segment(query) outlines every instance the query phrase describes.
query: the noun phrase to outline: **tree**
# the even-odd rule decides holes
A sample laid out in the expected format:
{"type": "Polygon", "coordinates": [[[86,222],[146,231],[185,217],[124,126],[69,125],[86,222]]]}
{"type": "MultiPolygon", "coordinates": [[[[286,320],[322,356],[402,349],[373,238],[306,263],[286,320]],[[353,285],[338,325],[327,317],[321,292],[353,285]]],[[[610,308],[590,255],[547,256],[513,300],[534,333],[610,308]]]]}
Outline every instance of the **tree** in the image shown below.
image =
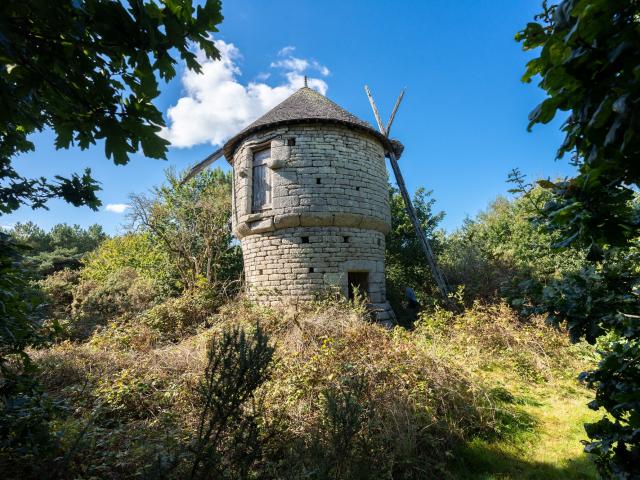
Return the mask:
{"type": "MultiPolygon", "coordinates": [[[[178,55],[192,71],[201,69],[189,45],[196,43],[208,58],[220,58],[210,35],[222,19],[220,0],[205,0],[204,5],[194,8],[192,0],[125,1],[93,0],[6,0],[0,3],[0,214],[11,212],[24,205],[42,209],[50,198],[60,197],[76,206],[86,205],[96,210],[100,203],[95,192],[100,188],[88,169],[69,178],[25,178],[11,165],[15,156],[35,150],[30,136],[45,129],[53,129],[57,149],[78,145],[83,150],[104,139],[105,154],[117,164],[127,164],[130,154],[140,151],[150,158],[166,158],[167,142],[158,135],[164,124],[161,114],[151,101],[159,95],[158,82],[173,79],[178,55]]],[[[31,469],[42,464],[48,467],[45,473],[54,476],[49,458],[60,458],[49,430],[49,407],[33,375],[33,367],[25,350],[38,340],[37,329],[41,306],[26,281],[21,249],[6,233],[0,231],[0,374],[4,380],[0,384],[0,470],[12,478],[44,477],[31,469]]]]}
{"type": "MultiPolygon", "coordinates": [[[[421,301],[437,297],[436,287],[425,256],[405,207],[403,199],[398,190],[390,185],[389,190],[389,201],[391,213],[391,230],[386,238],[385,262],[386,266],[387,294],[397,314],[402,317],[402,302],[405,296],[406,287],[412,287],[421,301]]],[[[436,229],[444,216],[444,212],[433,213],[435,201],[431,196],[432,192],[420,187],[414,194],[413,203],[418,218],[428,238],[433,242],[436,235],[436,229]]],[[[439,254],[440,246],[437,240],[433,245],[435,253],[439,254]]]]}
{"type": "Polygon", "coordinates": [[[28,247],[24,252],[24,258],[23,265],[37,276],[43,277],[66,268],[77,269],[81,267],[81,261],[86,254],[96,249],[107,237],[100,225],[94,224],[85,229],[76,224],[72,226],[65,223],[56,224],[48,233],[32,222],[17,223],[9,232],[16,241],[28,247]]]}
{"type": "Polygon", "coordinates": [[[542,184],[558,193],[555,201],[548,204],[547,214],[556,226],[564,230],[567,242],[580,241],[592,247],[592,256],[598,256],[603,245],[624,246],[637,236],[640,219],[630,204],[633,197],[633,188],[640,180],[640,164],[636,161],[640,153],[639,114],[635,107],[640,100],[640,51],[640,32],[637,27],[637,16],[640,12],[640,5],[637,1],[613,2],[598,0],[566,0],[556,6],[544,6],[544,12],[516,36],[526,50],[540,49],[540,55],[529,62],[523,80],[528,83],[538,74],[541,78],[540,86],[549,96],[531,112],[529,130],[535,123],[547,123],[560,111],[568,111],[569,115],[562,127],[566,137],[556,153],[559,159],[569,154],[579,172],[575,177],[562,182],[542,184]]]}
{"type": "Polygon", "coordinates": [[[541,291],[551,280],[584,265],[584,254],[576,249],[557,250],[551,246],[561,238],[559,233],[551,231],[532,221],[552,194],[539,186],[530,188],[522,196],[509,200],[500,196],[473,219],[467,219],[461,227],[447,237],[442,250],[441,264],[452,286],[463,285],[465,299],[470,303],[478,299],[490,300],[499,295],[506,295],[514,307],[528,307],[531,294],[537,299],[541,291]]]}
{"type": "Polygon", "coordinates": [[[149,232],[139,232],[117,236],[102,242],[98,248],[88,254],[83,261],[82,278],[99,283],[105,282],[107,278],[124,269],[133,269],[141,276],[153,281],[166,293],[176,293],[178,279],[171,259],[161,244],[155,240],[149,232]]]}
{"type": "Polygon", "coordinates": [[[182,182],[182,176],[177,175],[171,169],[167,173],[167,183],[153,189],[151,196],[143,195],[132,195],[130,201],[132,206],[130,216],[132,228],[149,232],[162,246],[174,264],[185,287],[194,287],[202,277],[214,287],[223,288],[229,282],[238,278],[242,267],[240,248],[232,243],[232,234],[230,226],[231,214],[231,173],[226,173],[219,169],[203,172],[187,182],[182,182]]]}
{"type": "Polygon", "coordinates": [[[177,55],[185,61],[187,68],[198,72],[201,68],[189,46],[196,43],[208,58],[220,58],[210,35],[222,20],[220,0],[206,0],[202,6],[194,7],[192,0],[124,1],[88,0],[5,0],[0,5],[0,213],[8,213],[25,204],[35,208],[44,207],[49,198],[61,197],[76,206],[85,205],[95,209],[101,204],[95,193],[100,188],[88,168],[83,174],[65,178],[58,176],[53,180],[23,177],[11,166],[15,155],[35,150],[29,135],[47,128],[55,132],[57,148],[68,148],[74,144],[83,149],[104,139],[105,154],[117,164],[127,164],[130,155],[140,150],[149,158],[165,159],[168,142],[158,135],[164,124],[161,114],[151,101],[159,95],[158,80],[168,81],[176,75],[177,55]]]}
{"type": "Polygon", "coordinates": [[[546,204],[541,220],[562,234],[562,240],[555,245],[559,248],[574,245],[586,248],[591,265],[557,283],[554,288],[547,289],[544,305],[553,322],[566,321],[573,338],[583,337],[592,342],[606,333],[609,341],[603,342],[602,360],[596,370],[583,374],[582,378],[596,390],[596,398],[588,405],[595,410],[604,408],[610,416],[585,427],[591,440],[585,450],[596,455],[598,466],[604,477],[640,478],[640,321],[638,243],[640,231],[640,210],[633,196],[640,183],[640,112],[637,107],[640,103],[640,1],[566,0],[556,5],[543,4],[543,11],[516,36],[526,50],[537,50],[538,56],[529,62],[523,80],[527,82],[539,76],[540,86],[549,96],[530,114],[530,125],[549,122],[558,111],[569,112],[562,128],[566,136],[557,153],[558,158],[569,155],[577,170],[575,177],[557,182],[544,181],[540,184],[553,192],[553,199],[546,204]]]}
{"type": "Polygon", "coordinates": [[[0,468],[7,478],[42,478],[43,470],[41,466],[47,464],[60,454],[56,441],[48,428],[54,409],[51,401],[46,398],[34,376],[35,367],[25,350],[30,346],[38,344],[41,339],[38,333],[37,326],[41,316],[39,309],[39,296],[26,280],[21,267],[21,255],[25,247],[16,243],[9,235],[0,230],[0,379],[0,468]]]}

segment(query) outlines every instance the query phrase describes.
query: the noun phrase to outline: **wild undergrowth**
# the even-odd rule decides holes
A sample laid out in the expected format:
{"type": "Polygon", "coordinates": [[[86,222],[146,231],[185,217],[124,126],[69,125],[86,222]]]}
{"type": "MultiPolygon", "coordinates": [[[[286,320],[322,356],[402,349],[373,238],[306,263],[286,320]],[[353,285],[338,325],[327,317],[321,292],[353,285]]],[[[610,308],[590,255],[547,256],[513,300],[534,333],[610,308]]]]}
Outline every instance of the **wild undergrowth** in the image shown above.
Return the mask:
{"type": "MultiPolygon", "coordinates": [[[[523,322],[505,305],[476,305],[457,315],[441,310],[422,314],[414,330],[386,329],[371,322],[363,305],[332,300],[275,309],[257,306],[243,300],[229,302],[212,315],[205,310],[206,299],[195,293],[153,306],[144,313],[126,316],[96,330],[86,341],[68,340],[31,353],[46,393],[60,405],[55,425],[66,448],[65,470],[70,477],[165,478],[190,478],[197,449],[215,452],[226,471],[218,476],[196,469],[201,478],[247,477],[253,478],[466,478],[465,465],[482,472],[475,458],[480,448],[507,451],[509,446],[533,444],[543,431],[540,418],[530,404],[585,395],[573,377],[592,360],[592,350],[582,345],[570,345],[566,336],[535,319],[523,322]],[[273,350],[268,367],[233,413],[240,428],[225,425],[210,445],[197,440],[205,409],[209,406],[208,422],[216,419],[201,390],[213,347],[224,343],[234,329],[250,338],[264,337],[273,350]],[[246,455],[236,458],[233,453],[215,445],[233,440],[246,455]],[[190,311],[199,312],[195,321],[187,321],[190,311]]],[[[224,364],[230,346],[218,361],[224,364]]]]}

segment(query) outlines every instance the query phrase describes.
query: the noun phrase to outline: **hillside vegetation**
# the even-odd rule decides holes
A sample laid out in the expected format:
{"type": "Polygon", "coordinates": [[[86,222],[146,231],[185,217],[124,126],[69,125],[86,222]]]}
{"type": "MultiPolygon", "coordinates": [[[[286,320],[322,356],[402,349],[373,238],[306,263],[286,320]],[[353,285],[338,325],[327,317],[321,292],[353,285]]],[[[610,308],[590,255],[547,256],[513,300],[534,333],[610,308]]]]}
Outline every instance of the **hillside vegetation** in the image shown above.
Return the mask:
{"type": "MultiPolygon", "coordinates": [[[[439,310],[422,316],[412,331],[399,328],[389,331],[371,323],[364,308],[333,300],[281,310],[264,309],[240,300],[225,305],[218,313],[203,317],[192,334],[166,337],[167,322],[151,322],[159,306],[133,318],[121,318],[81,343],[63,342],[32,354],[40,369],[39,378],[52,400],[67,406],[55,422],[71,454],[65,467],[83,478],[114,476],[120,478],[153,477],[159,473],[171,478],[186,478],[194,462],[194,442],[206,399],[201,384],[207,361],[207,348],[234,328],[241,328],[253,339],[258,328],[276,350],[260,384],[240,405],[235,424],[226,426],[214,447],[221,476],[287,478],[459,478],[551,478],[595,478],[592,468],[581,452],[582,421],[591,417],[585,405],[589,395],[575,380],[575,374],[593,361],[593,351],[584,345],[570,345],[565,334],[552,329],[536,318],[522,323],[507,305],[475,306],[458,315],[439,310]]],[[[197,305],[198,300],[184,296],[164,307],[197,305]]],[[[236,355],[228,351],[219,360],[236,355]]]]}
{"type": "Polygon", "coordinates": [[[388,290],[401,324],[390,331],[372,322],[363,298],[350,303],[330,291],[319,293],[316,302],[269,309],[248,302],[241,293],[240,252],[228,229],[230,177],[216,169],[181,186],[178,175],[168,172],[167,183],[145,196],[135,197],[130,232],[113,238],[99,238],[93,247],[62,251],[54,240],[62,231],[73,237],[65,243],[82,246],[103,233],[61,226],[48,233],[29,225],[16,227],[12,237],[31,246],[20,261],[33,273],[20,298],[32,305],[32,327],[23,334],[31,349],[7,363],[6,399],[0,429],[4,432],[0,463],[12,478],[483,478],[595,478],[594,466],[582,451],[583,424],[601,417],[586,406],[592,395],[576,378],[598,362],[594,348],[582,343],[572,344],[565,329],[550,326],[534,309],[538,297],[553,281],[585,262],[583,253],[574,249],[558,253],[549,246],[552,236],[526,219],[545,193],[537,189],[516,200],[500,199],[452,235],[436,229],[442,215],[434,212],[429,192],[416,192],[417,212],[456,291],[457,312],[442,308],[396,191],[389,190],[394,225],[387,242],[388,290]],[[418,315],[404,304],[403,290],[413,286],[423,307],[418,315]],[[59,259],[51,263],[52,250],[59,259]]]}

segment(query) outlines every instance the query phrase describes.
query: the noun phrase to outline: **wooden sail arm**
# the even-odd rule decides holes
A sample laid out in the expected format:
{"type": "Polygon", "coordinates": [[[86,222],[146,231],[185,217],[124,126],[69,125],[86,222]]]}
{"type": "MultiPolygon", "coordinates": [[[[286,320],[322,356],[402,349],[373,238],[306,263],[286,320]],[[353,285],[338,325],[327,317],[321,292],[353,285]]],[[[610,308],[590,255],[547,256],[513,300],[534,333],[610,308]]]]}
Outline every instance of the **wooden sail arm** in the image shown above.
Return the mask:
{"type": "Polygon", "coordinates": [[[387,132],[383,124],[381,119],[376,105],[372,95],[368,86],[365,84],[365,90],[374,114],[375,119],[377,123],[379,129],[382,134],[386,137],[388,136],[387,132]]]}
{"type": "MultiPolygon", "coordinates": [[[[407,212],[424,253],[437,286],[445,302],[449,304],[449,297],[450,291],[443,274],[437,264],[434,253],[418,218],[414,207],[408,192],[394,152],[390,151],[388,154],[398,187],[405,204],[407,212]]],[[[365,86],[365,90],[373,111],[378,126],[381,133],[387,137],[399,105],[404,95],[404,89],[400,94],[393,109],[392,114],[385,128],[380,117],[377,107],[368,86],[365,86]]]]}
{"type": "Polygon", "coordinates": [[[223,156],[223,149],[221,148],[211,154],[203,160],[192,167],[186,176],[182,179],[180,183],[181,185],[185,183],[223,156]]]}
{"type": "Polygon", "coordinates": [[[402,100],[404,96],[405,92],[406,89],[403,89],[399,95],[397,99],[389,119],[387,125],[385,129],[385,135],[388,137],[390,134],[391,126],[395,118],[396,113],[402,100]]]}
{"type": "Polygon", "coordinates": [[[450,291],[443,274],[437,264],[436,259],[428,239],[417,216],[416,212],[409,195],[394,152],[389,152],[389,158],[396,180],[398,186],[406,206],[407,212],[424,253],[437,286],[445,302],[449,302],[449,297],[450,291]]]}

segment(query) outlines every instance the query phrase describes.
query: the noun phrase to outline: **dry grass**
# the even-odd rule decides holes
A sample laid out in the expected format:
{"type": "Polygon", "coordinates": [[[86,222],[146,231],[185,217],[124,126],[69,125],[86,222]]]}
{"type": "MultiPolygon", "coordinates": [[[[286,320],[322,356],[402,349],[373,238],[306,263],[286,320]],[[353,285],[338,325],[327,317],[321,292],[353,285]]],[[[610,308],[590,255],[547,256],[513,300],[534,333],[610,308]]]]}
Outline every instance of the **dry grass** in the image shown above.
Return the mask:
{"type": "Polygon", "coordinates": [[[250,331],[259,322],[277,348],[271,380],[264,385],[259,397],[265,446],[261,473],[292,479],[304,474],[322,478],[318,465],[325,465],[327,475],[352,477],[363,474],[380,478],[444,478],[450,470],[450,460],[462,444],[507,445],[527,441],[518,431],[536,437],[535,414],[518,404],[523,385],[569,385],[571,376],[590,361],[588,350],[570,346],[564,335],[544,325],[539,319],[523,324],[506,306],[476,306],[457,316],[442,311],[424,315],[415,331],[386,330],[369,322],[362,306],[332,301],[274,309],[258,307],[241,300],[228,304],[209,320],[212,326],[173,344],[144,324],[131,321],[110,325],[83,344],[66,342],[32,354],[41,369],[43,384],[52,397],[67,401],[73,414],[64,421],[78,425],[90,419],[97,427],[91,429],[92,440],[109,446],[110,452],[91,450],[84,454],[106,470],[114,461],[131,477],[167,447],[162,435],[188,441],[198,412],[194,390],[204,368],[208,340],[228,326],[239,325],[250,331]],[[349,431],[345,449],[335,448],[349,431]],[[330,465],[344,465],[341,470],[331,470],[330,465]],[[139,440],[132,441],[132,429],[139,440]]]}
{"type": "Polygon", "coordinates": [[[438,356],[447,356],[462,365],[467,371],[481,375],[490,375],[492,370],[497,370],[503,380],[507,374],[508,379],[540,383],[563,379],[593,365],[595,358],[593,349],[584,344],[572,345],[565,331],[549,326],[542,317],[534,317],[524,320],[505,304],[477,304],[458,315],[445,311],[423,314],[417,328],[416,334],[425,338],[431,348],[438,350],[438,356]]]}

